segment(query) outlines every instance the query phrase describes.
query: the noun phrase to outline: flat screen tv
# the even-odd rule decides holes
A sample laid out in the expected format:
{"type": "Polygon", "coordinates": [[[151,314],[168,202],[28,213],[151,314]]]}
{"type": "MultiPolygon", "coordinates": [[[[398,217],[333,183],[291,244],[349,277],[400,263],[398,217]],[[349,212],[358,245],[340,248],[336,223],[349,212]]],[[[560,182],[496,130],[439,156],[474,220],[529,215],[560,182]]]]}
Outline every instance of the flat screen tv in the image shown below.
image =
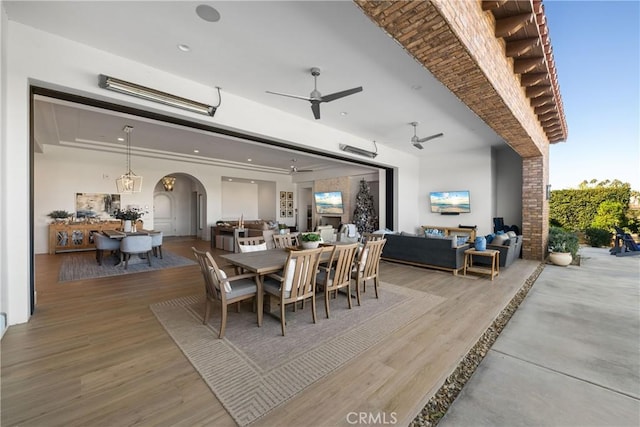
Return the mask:
{"type": "Polygon", "coordinates": [[[342,197],[342,193],[338,191],[333,191],[331,192],[314,192],[314,198],[316,209],[317,214],[344,214],[344,209],[342,197]]]}
{"type": "Polygon", "coordinates": [[[430,204],[432,213],[451,214],[470,213],[470,195],[469,191],[450,191],[446,192],[430,192],[430,204]]]}

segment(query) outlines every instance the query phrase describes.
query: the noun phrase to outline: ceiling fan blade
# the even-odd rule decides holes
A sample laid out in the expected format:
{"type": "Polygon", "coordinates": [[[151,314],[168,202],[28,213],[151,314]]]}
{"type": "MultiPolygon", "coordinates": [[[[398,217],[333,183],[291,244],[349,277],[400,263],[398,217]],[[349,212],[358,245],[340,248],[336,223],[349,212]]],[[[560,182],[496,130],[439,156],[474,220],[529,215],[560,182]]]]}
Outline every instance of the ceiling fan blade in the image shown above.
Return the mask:
{"type": "Polygon", "coordinates": [[[334,93],[327,95],[321,97],[320,102],[328,102],[344,97],[357,93],[362,91],[364,89],[362,87],[358,87],[334,93]]]}
{"type": "Polygon", "coordinates": [[[271,94],[272,94],[289,97],[299,99],[310,101],[312,100],[311,98],[303,96],[294,95],[276,92],[268,91],[265,92],[271,94]]]}
{"type": "Polygon", "coordinates": [[[443,136],[445,134],[441,133],[440,133],[418,139],[418,142],[421,143],[429,141],[443,136]]]}
{"type": "Polygon", "coordinates": [[[311,108],[313,113],[316,120],[319,119],[320,119],[320,108],[319,101],[311,101],[311,108]]]}
{"type": "Polygon", "coordinates": [[[415,142],[414,141],[413,146],[421,150],[423,149],[423,147],[419,142],[415,142]]]}

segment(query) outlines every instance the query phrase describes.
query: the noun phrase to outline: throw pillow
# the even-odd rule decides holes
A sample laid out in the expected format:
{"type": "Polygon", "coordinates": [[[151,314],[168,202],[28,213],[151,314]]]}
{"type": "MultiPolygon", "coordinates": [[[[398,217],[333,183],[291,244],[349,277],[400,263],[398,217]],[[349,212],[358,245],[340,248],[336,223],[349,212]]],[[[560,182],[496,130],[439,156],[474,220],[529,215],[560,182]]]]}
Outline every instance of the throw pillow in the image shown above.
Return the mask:
{"type": "Polygon", "coordinates": [[[492,242],[496,235],[493,233],[491,233],[486,236],[485,236],[487,244],[493,243],[492,242]]]}
{"type": "Polygon", "coordinates": [[[286,278],[284,288],[285,292],[289,293],[289,296],[293,286],[293,282],[295,271],[296,262],[298,262],[294,259],[290,259],[289,263],[287,264],[285,276],[286,278]]]}
{"type": "Polygon", "coordinates": [[[496,235],[502,235],[506,233],[502,230],[500,230],[496,232],[496,235]]]}
{"type": "Polygon", "coordinates": [[[255,245],[238,245],[241,253],[244,253],[258,251],[267,250],[267,246],[266,242],[265,242],[255,245]]]}
{"type": "Polygon", "coordinates": [[[232,288],[229,281],[226,279],[228,278],[226,274],[223,270],[219,270],[219,278],[223,288],[226,293],[232,292],[232,288]]]}
{"type": "Polygon", "coordinates": [[[504,234],[498,234],[493,238],[492,243],[494,245],[504,245],[507,240],[508,240],[508,236],[507,235],[503,233],[504,234]]]}
{"type": "Polygon", "coordinates": [[[517,236],[515,232],[516,231],[509,231],[506,233],[509,237],[510,238],[515,238],[517,236]]]}

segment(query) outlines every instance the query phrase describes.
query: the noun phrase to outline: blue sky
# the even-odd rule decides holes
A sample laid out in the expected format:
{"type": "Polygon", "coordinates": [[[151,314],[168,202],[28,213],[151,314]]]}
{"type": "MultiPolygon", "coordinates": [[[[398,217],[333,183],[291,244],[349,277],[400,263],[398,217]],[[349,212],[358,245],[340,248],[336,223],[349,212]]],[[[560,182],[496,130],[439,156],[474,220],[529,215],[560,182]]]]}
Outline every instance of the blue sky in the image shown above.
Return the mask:
{"type": "Polygon", "coordinates": [[[554,190],[577,187],[580,182],[594,178],[598,180],[615,179],[630,183],[634,191],[640,189],[640,1],[576,1],[544,0],[544,4],[568,129],[568,141],[550,145],[550,182],[554,190]]]}

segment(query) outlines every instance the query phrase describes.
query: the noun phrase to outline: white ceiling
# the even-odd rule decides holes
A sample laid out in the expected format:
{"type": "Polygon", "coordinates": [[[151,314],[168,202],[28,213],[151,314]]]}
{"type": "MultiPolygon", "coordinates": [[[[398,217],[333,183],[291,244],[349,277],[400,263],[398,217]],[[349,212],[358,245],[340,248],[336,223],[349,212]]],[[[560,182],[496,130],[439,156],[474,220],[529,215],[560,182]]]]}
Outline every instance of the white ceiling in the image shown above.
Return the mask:
{"type": "MultiPolygon", "coordinates": [[[[4,1],[9,19],[95,47],[207,85],[221,87],[223,100],[226,92],[314,121],[308,101],[267,94],[266,90],[306,96],[314,89],[309,67],[320,67],[322,72],[318,80],[318,89],[323,95],[362,85],[363,92],[321,105],[321,123],[363,138],[420,156],[428,156],[438,152],[466,150],[489,145],[501,145],[504,141],[387,35],[374,24],[351,1],[270,1],[198,2],[178,1],[100,2],[4,1]],[[420,137],[442,132],[444,137],[425,143],[425,150],[417,150],[409,143],[414,129],[407,123],[419,121],[418,133],[420,137]],[[219,22],[211,23],[200,19],[195,12],[196,6],[204,3],[214,6],[222,16],[219,22]],[[179,51],[177,44],[188,44],[190,52],[179,51]]],[[[207,147],[208,151],[199,155],[245,163],[249,155],[255,164],[286,171],[295,157],[302,168],[326,168],[331,162],[299,154],[283,156],[270,148],[265,150],[253,145],[240,149],[236,141],[233,152],[225,149],[229,141],[186,129],[140,120],[135,123],[133,137],[136,147],[193,155],[193,149],[207,147]],[[175,140],[185,141],[176,147],[175,140]]],[[[126,117],[93,109],[86,109],[42,98],[38,101],[37,120],[43,124],[39,135],[44,144],[65,141],[94,141],[96,146],[112,143],[121,132],[126,117]]],[[[215,105],[218,97],[199,101],[215,105]]]]}

